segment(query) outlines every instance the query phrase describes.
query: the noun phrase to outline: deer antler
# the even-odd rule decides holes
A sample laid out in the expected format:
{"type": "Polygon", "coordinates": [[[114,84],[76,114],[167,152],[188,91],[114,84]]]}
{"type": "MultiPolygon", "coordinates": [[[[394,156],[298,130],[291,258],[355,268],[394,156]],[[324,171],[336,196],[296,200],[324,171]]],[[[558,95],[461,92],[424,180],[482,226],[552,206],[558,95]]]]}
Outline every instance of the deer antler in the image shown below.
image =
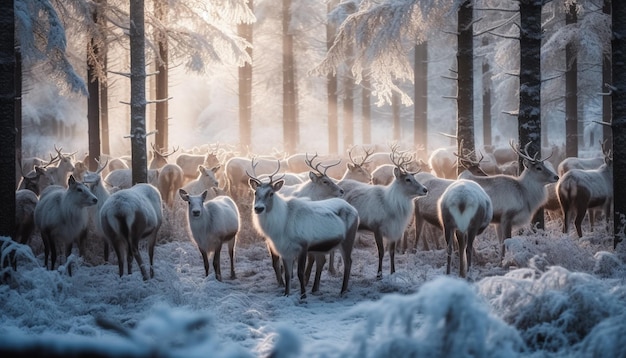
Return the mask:
{"type": "Polygon", "coordinates": [[[355,158],[352,157],[352,150],[357,146],[353,146],[353,147],[349,149],[348,154],[350,161],[355,165],[359,167],[361,167],[365,164],[367,163],[367,159],[373,154],[374,150],[373,148],[368,149],[364,148],[363,150],[365,155],[363,158],[357,158],[362,160],[359,161],[361,162],[357,162],[355,158]]]}

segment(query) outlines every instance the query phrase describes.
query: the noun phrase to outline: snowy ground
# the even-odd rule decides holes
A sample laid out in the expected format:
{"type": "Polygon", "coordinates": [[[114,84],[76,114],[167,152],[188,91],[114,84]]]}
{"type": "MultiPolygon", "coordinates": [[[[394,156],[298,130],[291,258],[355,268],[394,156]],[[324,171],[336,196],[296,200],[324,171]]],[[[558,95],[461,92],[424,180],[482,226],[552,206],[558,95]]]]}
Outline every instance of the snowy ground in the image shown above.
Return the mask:
{"type": "Polygon", "coordinates": [[[546,231],[526,233],[508,240],[504,267],[498,264],[497,240],[491,228],[475,244],[477,255],[467,281],[458,279],[458,258],[454,258],[453,275],[445,276],[445,251],[439,250],[396,254],[396,274],[389,275],[389,255],[385,254],[383,280],[376,280],[377,253],[372,236],[362,233],[355,247],[349,294],[340,296],[342,266],[335,277],[324,270],[319,294],[299,300],[297,279],[292,280],[292,296],[284,297],[282,288],[277,285],[265,245],[247,223],[248,208],[240,208],[245,221],[236,254],[237,279],[229,279],[227,250],[222,253],[223,282],[216,281],[212,271],[205,277],[201,257],[185,228],[185,205],[179,201],[174,211],[167,211],[155,257],[155,278],[144,282],[136,266],[132,275],[119,278],[114,253],[109,264],[102,264],[100,243],[92,243],[92,253],[83,258],[72,255],[69,260],[75,265],[72,278],[66,274],[65,266],[53,271],[44,269],[39,235],[32,238],[31,249],[2,239],[3,255],[16,249],[19,270],[3,269],[0,290],[0,349],[41,346],[44,351],[71,352],[87,346],[104,354],[147,355],[190,357],[251,356],[301,357],[472,356],[576,357],[599,356],[626,357],[626,310],[625,253],[612,250],[612,238],[600,227],[580,239],[561,234],[558,222],[548,222],[546,231]]]}

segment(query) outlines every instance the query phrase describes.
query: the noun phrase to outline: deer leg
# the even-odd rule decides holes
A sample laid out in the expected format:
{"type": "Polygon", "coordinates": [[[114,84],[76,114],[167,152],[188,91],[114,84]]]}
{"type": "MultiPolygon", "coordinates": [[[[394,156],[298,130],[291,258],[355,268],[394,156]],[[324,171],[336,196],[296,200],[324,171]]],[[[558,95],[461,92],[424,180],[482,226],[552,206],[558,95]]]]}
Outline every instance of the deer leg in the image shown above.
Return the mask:
{"type": "Polygon", "coordinates": [[[71,278],[72,275],[72,266],[69,262],[68,259],[72,252],[72,243],[69,243],[65,245],[65,262],[67,266],[68,273],[71,278]]]}
{"type": "Polygon", "coordinates": [[[396,241],[390,241],[389,244],[390,267],[390,274],[396,273],[395,272],[395,259],[396,241]]]}
{"type": "Polygon", "coordinates": [[[208,277],[209,269],[209,265],[207,252],[203,251],[205,250],[200,250],[201,255],[202,257],[205,270],[205,277],[208,277]]]}
{"type": "Polygon", "coordinates": [[[457,238],[459,249],[459,276],[465,279],[466,275],[466,264],[467,258],[466,254],[467,248],[467,233],[457,232],[456,236],[457,238]]]}
{"type": "Polygon", "coordinates": [[[56,244],[54,238],[51,238],[49,241],[50,245],[51,257],[51,270],[55,270],[54,269],[55,266],[57,253],[56,248],[56,244]]]}
{"type": "Polygon", "coordinates": [[[306,297],[305,281],[304,274],[307,256],[307,251],[305,247],[298,256],[297,273],[300,285],[300,299],[305,299],[306,297]]]}
{"type": "Polygon", "coordinates": [[[307,257],[307,261],[305,271],[305,285],[308,285],[309,279],[310,281],[310,276],[312,271],[313,263],[317,261],[316,259],[316,255],[312,253],[308,253],[307,257]]]}
{"type": "Polygon", "coordinates": [[[44,261],[45,267],[48,268],[48,260],[50,252],[50,239],[47,231],[43,230],[41,233],[42,240],[44,245],[44,257],[45,255],[44,261]]]}
{"type": "Polygon", "coordinates": [[[380,232],[378,230],[374,232],[375,240],[376,245],[378,250],[378,264],[377,275],[377,279],[382,279],[382,263],[384,255],[384,251],[383,238],[380,232]]]}
{"type": "MultiPolygon", "coordinates": [[[[415,242],[414,247],[416,251],[417,249],[418,243],[421,235],[422,237],[423,235],[423,231],[424,221],[421,216],[420,212],[419,212],[417,204],[414,201],[415,212],[414,217],[415,215],[415,242]]],[[[423,244],[423,250],[428,251],[430,251],[428,244],[428,240],[424,237],[422,238],[423,244]]]]}
{"type": "Polygon", "coordinates": [[[286,259],[283,258],[282,263],[283,261],[284,271],[284,278],[285,282],[284,284],[285,288],[284,293],[285,296],[288,296],[290,292],[290,286],[291,274],[293,266],[293,260],[292,258],[286,259]]]}
{"type": "Polygon", "coordinates": [[[448,228],[444,226],[444,235],[446,240],[447,246],[446,253],[447,251],[447,259],[446,274],[449,275],[451,270],[451,263],[452,249],[454,237],[454,232],[448,228]]]}
{"type": "Polygon", "coordinates": [[[222,246],[221,243],[220,243],[214,252],[213,259],[213,265],[216,279],[221,282],[222,281],[221,270],[220,260],[221,256],[221,250],[222,246]]]}
{"type": "Polygon", "coordinates": [[[228,245],[228,249],[230,261],[230,271],[231,279],[236,279],[236,275],[234,265],[234,253],[235,249],[236,237],[234,234],[230,240],[229,238],[228,245]]]}
{"type": "Polygon", "coordinates": [[[320,253],[315,255],[316,266],[316,270],[312,292],[314,293],[319,291],[320,282],[321,276],[322,270],[323,272],[323,267],[326,261],[325,255],[324,253],[320,253]]]}

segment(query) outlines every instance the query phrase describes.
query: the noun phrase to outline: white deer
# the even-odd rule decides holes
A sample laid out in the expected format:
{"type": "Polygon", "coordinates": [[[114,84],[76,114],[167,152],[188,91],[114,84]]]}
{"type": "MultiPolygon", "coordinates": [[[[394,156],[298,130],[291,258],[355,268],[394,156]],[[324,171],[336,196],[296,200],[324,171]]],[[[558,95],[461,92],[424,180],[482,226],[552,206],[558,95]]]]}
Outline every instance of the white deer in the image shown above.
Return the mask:
{"type": "MultiPolygon", "coordinates": [[[[254,176],[249,174],[249,185],[254,190],[253,223],[258,232],[267,237],[273,253],[277,253],[283,261],[285,281],[285,296],[290,294],[290,280],[294,259],[298,259],[297,269],[300,286],[301,298],[305,298],[305,265],[308,252],[327,252],[335,247],[340,246],[344,263],[344,273],[341,294],[347,292],[352,263],[351,254],[356,235],[359,219],[356,209],[343,200],[338,198],[316,201],[300,198],[293,198],[287,199],[278,193],[284,183],[281,178],[276,180],[272,177],[280,171],[280,164],[275,172],[269,175],[269,182],[264,183],[254,176]]],[[[314,288],[320,284],[314,282],[314,288]]]]}

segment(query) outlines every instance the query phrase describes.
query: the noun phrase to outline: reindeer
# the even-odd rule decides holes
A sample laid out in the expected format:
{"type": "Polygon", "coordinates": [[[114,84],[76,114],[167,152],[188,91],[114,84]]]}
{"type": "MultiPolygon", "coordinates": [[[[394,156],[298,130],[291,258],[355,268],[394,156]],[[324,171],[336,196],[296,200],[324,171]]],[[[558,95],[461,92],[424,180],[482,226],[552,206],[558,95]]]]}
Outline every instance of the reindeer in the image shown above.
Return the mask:
{"type": "Polygon", "coordinates": [[[179,149],[179,147],[173,148],[173,151],[169,153],[160,151],[155,146],[152,142],[151,146],[153,150],[153,157],[149,165],[149,169],[159,169],[168,164],[167,158],[176,153],[179,149]]]}
{"type": "Polygon", "coordinates": [[[459,250],[459,277],[465,277],[467,269],[471,266],[471,261],[473,249],[473,242],[476,236],[481,234],[490,223],[493,215],[493,208],[490,198],[482,187],[475,182],[464,179],[459,179],[447,187],[438,201],[438,214],[440,223],[444,230],[447,246],[447,265],[446,272],[449,276],[450,272],[453,240],[455,235],[458,242],[459,250]]]}
{"type": "MultiPolygon", "coordinates": [[[[104,179],[104,181],[107,186],[109,190],[118,189],[127,189],[133,187],[132,180],[132,169],[117,169],[110,172],[104,179]]],[[[159,187],[158,186],[159,169],[149,169],[147,175],[148,173],[148,183],[155,187],[159,187]]]]}
{"type": "Polygon", "coordinates": [[[67,189],[68,176],[75,170],[73,163],[72,157],[76,152],[70,154],[66,154],[62,153],[62,148],[57,149],[56,146],[54,148],[57,154],[56,158],[51,156],[51,160],[49,164],[57,163],[57,167],[47,167],[49,173],[54,179],[55,184],[63,185],[67,189]]]}
{"type": "Polygon", "coordinates": [[[457,161],[452,148],[439,148],[434,151],[430,154],[428,163],[433,172],[435,176],[442,178],[451,179],[455,179],[457,176],[457,161]]]}
{"type": "Polygon", "coordinates": [[[413,210],[413,199],[427,194],[427,189],[415,179],[414,174],[406,171],[403,166],[409,159],[404,156],[398,157],[392,152],[392,162],[397,166],[394,170],[394,181],[387,186],[371,185],[351,180],[344,180],[338,184],[345,190],[344,199],[356,208],[359,214],[360,220],[359,228],[373,232],[378,250],[378,263],[377,278],[382,278],[382,262],[384,254],[383,237],[389,241],[390,273],[395,273],[395,250],[396,244],[402,237],[410,221],[413,210]]]}
{"type": "Polygon", "coordinates": [[[103,231],[116,253],[120,278],[124,272],[124,261],[127,261],[127,273],[131,274],[133,256],[140,269],[144,280],[154,276],[153,264],[154,250],[157,234],[163,219],[160,193],[155,187],[149,184],[141,183],[135,185],[131,188],[118,191],[112,194],[100,209],[99,216],[103,231]],[[150,272],[149,277],[138,249],[139,241],[146,237],[148,241],[148,251],[150,272]]]}
{"type": "Polygon", "coordinates": [[[205,276],[208,276],[209,272],[208,254],[213,253],[213,264],[216,280],[222,281],[220,262],[221,251],[223,243],[227,243],[230,258],[231,280],[236,278],[234,266],[234,254],[236,242],[236,236],[239,230],[240,226],[239,212],[235,203],[229,196],[220,196],[207,201],[207,193],[206,189],[202,194],[196,195],[190,195],[184,189],[179,189],[179,194],[182,199],[188,203],[188,210],[187,221],[194,240],[202,256],[205,270],[205,276]]]}
{"type": "Polygon", "coordinates": [[[564,217],[563,222],[563,233],[569,233],[569,223],[575,213],[575,218],[574,222],[578,236],[582,238],[582,232],[581,225],[586,212],[589,212],[590,230],[593,231],[593,226],[595,219],[595,209],[602,209],[608,226],[613,198],[612,153],[608,150],[603,150],[605,163],[597,169],[584,170],[582,169],[572,169],[566,172],[557,184],[556,191],[564,217]]]}
{"type": "MultiPolygon", "coordinates": [[[[290,280],[294,259],[298,259],[297,269],[300,286],[301,299],[306,298],[305,287],[305,264],[308,252],[327,252],[338,245],[341,249],[344,262],[344,273],[341,294],[347,292],[352,263],[351,254],[359,221],[358,213],[355,208],[342,199],[334,198],[318,201],[299,198],[286,199],[278,193],[284,183],[281,179],[273,179],[280,169],[280,163],[277,168],[269,177],[269,182],[263,182],[255,176],[248,173],[250,186],[254,192],[253,220],[256,230],[267,238],[272,252],[277,254],[282,260],[284,267],[285,288],[284,295],[290,295],[290,280]]],[[[314,282],[314,288],[319,287],[319,282],[314,282]]]]}
{"type": "Polygon", "coordinates": [[[157,187],[165,204],[171,209],[173,206],[177,190],[183,186],[184,177],[183,170],[176,164],[167,164],[159,169],[158,182],[157,187]]]}
{"type": "Polygon", "coordinates": [[[346,168],[342,169],[337,166],[331,167],[327,174],[330,178],[336,179],[340,182],[344,180],[353,180],[365,183],[370,183],[372,178],[370,172],[367,167],[369,164],[369,158],[373,153],[374,148],[364,149],[364,155],[361,157],[353,157],[352,153],[353,153],[354,146],[348,151],[348,155],[350,162],[346,163],[346,168]]]}
{"type": "Polygon", "coordinates": [[[27,189],[31,191],[37,195],[39,195],[48,187],[56,184],[55,179],[48,170],[45,166],[35,166],[35,169],[27,174],[22,176],[22,180],[20,182],[18,186],[18,190],[27,189]]]}
{"type": "Polygon", "coordinates": [[[84,176],[84,182],[89,188],[93,194],[97,197],[98,201],[97,206],[88,208],[89,216],[92,220],[92,223],[96,239],[103,241],[103,257],[105,262],[108,262],[109,256],[109,243],[106,239],[103,231],[99,213],[104,204],[110,196],[110,192],[103,183],[102,173],[107,167],[108,161],[101,165],[97,159],[98,167],[96,172],[87,171],[84,176]]]}
{"type": "Polygon", "coordinates": [[[32,235],[35,226],[34,219],[34,212],[39,200],[36,194],[30,190],[22,189],[15,192],[16,209],[15,212],[15,241],[24,244],[28,244],[32,235]]]}
{"type": "MultiPolygon", "coordinates": [[[[58,189],[50,192],[41,198],[35,209],[34,214],[35,225],[40,232],[44,244],[45,258],[45,266],[47,267],[49,253],[51,256],[51,265],[50,270],[54,269],[57,253],[57,244],[63,244],[65,248],[65,254],[67,258],[71,253],[72,245],[85,235],[88,220],[87,207],[97,204],[98,199],[91,192],[88,187],[81,183],[76,181],[74,177],[70,175],[67,189],[58,189]]],[[[67,270],[71,277],[71,265],[67,270]]]]}
{"type": "MultiPolygon", "coordinates": [[[[197,172],[200,173],[197,178],[183,186],[183,189],[191,195],[197,195],[202,193],[203,191],[208,190],[210,194],[215,191],[211,188],[219,188],[219,183],[216,177],[216,174],[220,167],[219,165],[210,169],[202,165],[198,165],[197,172]]],[[[208,197],[211,199],[216,195],[213,195],[208,197]]]]}
{"type": "MultiPolygon", "coordinates": [[[[248,179],[247,172],[252,171],[252,160],[245,157],[233,157],[226,161],[224,170],[226,175],[226,190],[233,199],[237,200],[241,199],[246,194],[245,189],[248,185],[248,179]]],[[[256,164],[256,168],[255,169],[259,175],[271,173],[275,166],[276,159],[270,159],[254,157],[253,159],[256,164]]],[[[280,163],[282,168],[286,165],[285,161],[281,159],[280,163]]]]}
{"type": "Polygon", "coordinates": [[[210,168],[221,168],[220,162],[216,154],[217,148],[206,151],[208,152],[204,155],[181,153],[176,159],[176,164],[180,166],[183,171],[185,181],[190,182],[198,177],[199,166],[202,166],[210,168]]]}
{"type": "Polygon", "coordinates": [[[317,153],[309,160],[307,152],[305,160],[306,165],[311,169],[308,174],[309,180],[301,184],[289,186],[290,185],[284,185],[280,193],[286,196],[303,197],[308,197],[312,200],[321,200],[333,197],[339,197],[343,195],[343,191],[326,173],[328,169],[334,166],[339,165],[340,161],[326,166],[321,163],[317,163],[314,167],[313,162],[318,156],[317,153]],[[323,173],[320,169],[320,165],[323,169],[323,173]]]}
{"type": "Polygon", "coordinates": [[[538,159],[539,152],[532,158],[528,153],[529,142],[523,150],[516,148],[511,141],[510,145],[519,156],[524,159],[524,169],[519,177],[504,175],[498,175],[483,177],[475,176],[468,172],[462,173],[461,178],[474,180],[485,190],[492,200],[493,210],[492,223],[496,224],[497,234],[501,248],[500,259],[504,258],[504,240],[511,237],[512,227],[528,224],[536,211],[545,203],[547,196],[545,185],[556,182],[559,178],[550,166],[544,163],[548,158],[538,159]]]}

